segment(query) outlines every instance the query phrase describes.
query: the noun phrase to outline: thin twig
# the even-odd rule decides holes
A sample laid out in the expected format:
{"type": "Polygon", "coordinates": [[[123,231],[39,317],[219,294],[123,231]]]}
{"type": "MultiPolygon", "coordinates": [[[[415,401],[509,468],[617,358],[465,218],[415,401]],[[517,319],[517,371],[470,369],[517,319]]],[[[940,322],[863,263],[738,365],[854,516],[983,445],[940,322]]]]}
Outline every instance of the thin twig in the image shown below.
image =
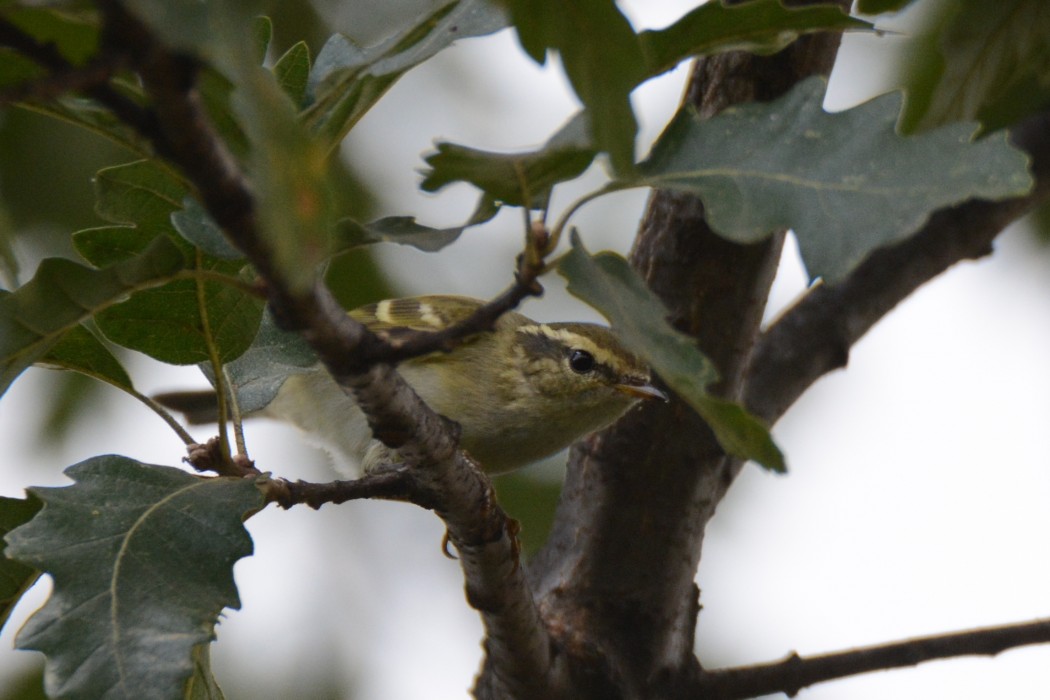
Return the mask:
{"type": "Polygon", "coordinates": [[[433,511],[440,503],[435,494],[424,487],[409,468],[401,466],[371,472],[357,479],[324,483],[312,483],[299,480],[294,482],[281,479],[272,480],[268,485],[267,499],[286,509],[302,503],[316,510],[325,504],[340,504],[351,500],[376,499],[408,502],[433,511]]]}
{"type": "Polygon", "coordinates": [[[819,683],[877,670],[914,666],[926,661],[972,655],[992,656],[1016,647],[1050,642],[1050,619],[929,636],[805,658],[793,653],[780,662],[729,669],[706,671],[699,678],[695,696],[723,700],[752,697],[781,692],[793,697],[802,689],[819,683]]]}

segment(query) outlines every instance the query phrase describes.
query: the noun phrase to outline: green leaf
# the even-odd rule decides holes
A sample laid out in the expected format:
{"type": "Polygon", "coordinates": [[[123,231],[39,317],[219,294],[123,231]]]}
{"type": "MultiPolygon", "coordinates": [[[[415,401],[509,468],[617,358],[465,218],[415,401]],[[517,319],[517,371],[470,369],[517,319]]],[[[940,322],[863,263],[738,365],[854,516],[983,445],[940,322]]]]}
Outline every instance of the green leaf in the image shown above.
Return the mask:
{"type": "Polygon", "coordinates": [[[681,111],[657,141],[648,159],[640,164],[637,184],[691,192],[703,197],[707,219],[720,235],[739,243],[753,243],[779,228],[793,228],[809,275],[838,280],[875,248],[900,240],[919,229],[933,211],[976,197],[994,200],[1024,194],[1032,186],[1025,155],[1009,146],[1001,133],[972,143],[974,125],[955,124],[909,138],[894,133],[901,100],[898,94],[885,95],[848,111],[829,115],[821,107],[825,83],[816,77],[803,82],[778,101],[734,107],[709,120],[702,120],[690,109],[681,111]]]}
{"type": "Polygon", "coordinates": [[[18,105],[28,111],[48,116],[83,129],[89,132],[107,139],[141,157],[148,157],[152,152],[152,147],[140,134],[123,122],[119,120],[108,110],[91,100],[69,96],[65,96],[45,102],[23,102],[18,105]]]}
{"type": "Polygon", "coordinates": [[[263,64],[265,60],[271,44],[273,32],[273,24],[271,19],[261,14],[253,19],[251,26],[254,54],[257,64],[263,64]]]}
{"type": "Polygon", "coordinates": [[[852,29],[872,29],[870,23],[851,17],[838,6],[832,5],[786,8],[777,0],[757,0],[728,7],[718,2],[709,2],[693,10],[665,29],[644,31],[639,34],[642,51],[645,56],[648,76],[654,76],[674,68],[682,61],[690,57],[733,50],[770,54],[785,48],[803,34],[821,31],[840,31],[852,29]]]}
{"type": "Polygon", "coordinates": [[[304,114],[304,121],[330,148],[334,148],[357,122],[405,72],[435,55],[459,39],[490,34],[507,26],[508,16],[499,6],[486,0],[460,0],[446,4],[429,14],[412,18],[406,26],[388,39],[373,47],[361,48],[343,35],[333,35],[321,50],[311,70],[308,89],[310,105],[304,114]]]}
{"type": "Polygon", "coordinates": [[[182,252],[167,238],[159,237],[142,254],[100,270],[92,269],[67,260],[54,258],[43,261],[32,279],[13,293],[0,297],[0,395],[20,373],[50,350],[66,332],[100,311],[124,299],[134,291],[154,287],[169,281],[182,270],[185,262],[182,252]]]}
{"type": "MultiPolygon", "coordinates": [[[[136,293],[129,300],[101,311],[96,317],[98,327],[108,339],[118,344],[144,353],[163,362],[180,365],[194,364],[210,360],[212,345],[221,362],[229,362],[242,354],[250,345],[262,315],[262,302],[242,289],[211,279],[177,280],[161,287],[136,293]]],[[[242,264],[211,260],[199,255],[197,271],[218,273],[231,277],[235,277],[242,264]]]]}
{"type": "MultiPolygon", "coordinates": [[[[7,557],[6,552],[0,558],[0,630],[5,625],[14,607],[24,594],[40,576],[40,572],[31,567],[7,557]]],[[[31,495],[26,499],[0,497],[0,537],[4,537],[12,530],[30,521],[43,505],[39,499],[31,495]]]]}
{"type": "Polygon", "coordinates": [[[158,234],[132,226],[103,226],[74,232],[72,236],[73,247],[83,258],[96,267],[102,268],[126,260],[139,254],[156,238],[158,234]]]}
{"type": "Polygon", "coordinates": [[[445,142],[437,144],[437,152],[425,157],[430,170],[425,171],[421,189],[433,193],[452,183],[462,181],[471,183],[496,201],[515,206],[527,206],[534,209],[546,209],[554,184],[576,178],[589,166],[597,152],[588,134],[584,113],[577,113],[541,148],[534,151],[511,154],[489,152],[445,142]]]}
{"type": "Polygon", "coordinates": [[[629,348],[647,360],[654,371],[709,424],[722,447],[730,454],[757,462],[768,469],[779,472],[786,471],[783,456],[772,440],[767,428],[742,408],[706,393],[707,386],[717,379],[717,373],[710,361],[697,348],[694,339],[674,329],[667,321],[668,312],[622,256],[608,252],[590,256],[574,230],[571,235],[572,250],[560,261],[558,270],[568,281],[568,291],[600,311],[609,321],[629,348]]]}
{"type": "Polygon", "coordinates": [[[134,392],[131,379],[120,362],[100,340],[83,325],[73,327],[62,337],[39,362],[39,364],[75,371],[108,383],[118,388],[134,392]]]}
{"type": "Polygon", "coordinates": [[[870,15],[892,12],[896,12],[913,3],[916,0],[858,0],[856,6],[856,10],[859,14],[870,15]]]}
{"type": "Polygon", "coordinates": [[[0,87],[9,88],[38,78],[44,74],[44,70],[32,60],[6,47],[0,47],[0,87]]]}
{"type": "Polygon", "coordinates": [[[294,105],[298,107],[304,102],[310,70],[310,55],[308,46],[305,42],[301,41],[289,48],[273,67],[273,73],[280,87],[291,99],[294,105]]]}
{"type": "Polygon", "coordinates": [[[145,465],[125,457],[110,455],[89,459],[65,470],[76,483],[69,487],[29,489],[45,503],[37,518],[7,535],[8,555],[50,574],[54,589],[47,603],[26,624],[16,639],[18,648],[39,650],[47,654],[46,688],[50,696],[69,698],[180,698],[199,660],[194,649],[214,639],[214,627],[221,610],[241,606],[233,578],[233,563],[252,552],[252,543],[242,521],[265,505],[262,494],[254,480],[197,477],[171,467],[145,465]]]}
{"type": "Polygon", "coordinates": [[[926,35],[926,52],[915,52],[913,60],[908,63],[906,85],[908,96],[901,122],[905,131],[919,131],[955,121],[980,120],[983,131],[995,131],[1043,108],[1050,99],[1050,4],[1041,0],[973,0],[971,2],[945,4],[942,17],[936,18],[937,31],[926,35]]]}
{"type": "Polygon", "coordinates": [[[23,4],[4,6],[0,12],[4,18],[30,35],[40,43],[49,44],[67,60],[75,65],[81,65],[97,52],[99,33],[97,22],[92,13],[41,7],[28,7],[23,4]]]}
{"type": "Polygon", "coordinates": [[[17,285],[19,270],[19,264],[12,245],[15,238],[15,230],[5,202],[0,198],[0,288],[10,289],[17,285]]]}
{"type": "MultiPolygon", "coordinates": [[[[97,212],[109,221],[129,225],[82,230],[73,235],[77,251],[96,266],[110,265],[138,254],[156,234],[192,243],[198,251],[185,246],[192,262],[185,266],[200,273],[217,273],[236,279],[244,266],[240,253],[227,244],[219,229],[197,202],[186,195],[186,188],[167,171],[152,161],[140,161],[99,171],[96,177],[97,212]]],[[[175,281],[158,288],[140,291],[124,302],[99,312],[96,319],[100,331],[111,341],[171,364],[195,364],[209,359],[212,344],[223,361],[233,360],[248,347],[257,329],[262,310],[261,302],[239,287],[204,278],[175,281]]]]}
{"type": "Polygon", "coordinates": [[[634,165],[634,141],[637,125],[629,97],[632,90],[647,77],[646,64],[638,38],[628,21],[612,0],[578,0],[572,3],[561,0],[505,0],[510,9],[522,46],[533,59],[542,64],[548,49],[558,51],[568,79],[584,106],[589,130],[598,149],[608,153],[615,173],[628,173],[634,165]]]}
{"type": "Polygon", "coordinates": [[[193,197],[186,197],[182,203],[182,209],[172,213],[170,219],[175,229],[184,239],[210,256],[223,260],[243,260],[245,255],[230,244],[221,229],[202,206],[193,197]]]}
{"type": "Polygon", "coordinates": [[[435,252],[454,242],[466,228],[489,221],[495,216],[500,207],[486,196],[482,196],[475,211],[467,222],[460,226],[440,229],[418,224],[414,217],[405,216],[387,217],[364,225],[348,217],[338,221],[336,233],[337,241],[334,255],[359,246],[383,242],[388,242],[412,246],[427,252],[435,252]]]}
{"type": "MultiPolygon", "coordinates": [[[[242,412],[246,414],[260,410],[271,402],[288,376],[310,371],[319,363],[315,354],[300,334],[284,331],[278,328],[271,315],[266,313],[251,347],[240,357],[226,365],[226,374],[237,393],[238,403],[242,412]]],[[[214,378],[209,365],[201,365],[202,372],[214,383],[214,378]]]]}
{"type": "Polygon", "coordinates": [[[327,179],[329,168],[327,147],[307,131],[297,120],[294,108],[268,71],[249,62],[242,55],[236,63],[235,82],[239,85],[233,101],[234,110],[245,128],[251,147],[251,173],[255,190],[256,218],[263,243],[270,248],[277,272],[294,292],[305,292],[313,287],[318,276],[318,268],[329,255],[331,246],[330,234],[333,222],[333,199],[327,179]]]}
{"type": "Polygon", "coordinates": [[[159,234],[174,234],[174,229],[171,220],[172,213],[180,209],[182,201],[189,195],[187,187],[175,177],[172,172],[155,161],[141,160],[100,170],[95,176],[96,212],[108,222],[136,226],[149,240],[159,234]]]}

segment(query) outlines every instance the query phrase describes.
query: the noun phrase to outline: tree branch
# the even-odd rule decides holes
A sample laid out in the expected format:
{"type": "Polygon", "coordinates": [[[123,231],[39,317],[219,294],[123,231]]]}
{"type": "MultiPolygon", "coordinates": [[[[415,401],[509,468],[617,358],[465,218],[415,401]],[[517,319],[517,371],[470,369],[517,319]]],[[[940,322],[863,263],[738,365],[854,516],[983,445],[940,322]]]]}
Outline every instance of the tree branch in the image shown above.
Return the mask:
{"type": "Polygon", "coordinates": [[[195,86],[196,60],[168,49],[146,25],[117,2],[109,0],[100,3],[110,47],[126,52],[131,65],[138,70],[158,118],[159,134],[145,134],[167,144],[166,154],[194,184],[206,209],[267,282],[269,302],[276,317],[295,330],[299,330],[340,385],[351,392],[368,419],[376,438],[400,452],[422,488],[435,494],[434,511],[445,521],[449,538],[459,552],[470,603],[481,613],[487,632],[485,645],[491,659],[496,659],[498,680],[507,697],[545,697],[550,663],[549,641],[524,578],[513,523],[496,504],[490,480],[457,449],[456,437],[447,423],[427,407],[384,360],[385,343],[347,315],[320,281],[306,293],[295,292],[284,280],[264,239],[259,234],[252,187],[210,122],[195,86]],[[361,362],[361,356],[371,358],[371,364],[361,362]]]}
{"type": "Polygon", "coordinates": [[[819,683],[872,671],[912,666],[931,660],[973,655],[993,656],[1011,648],[1050,642],[1050,620],[1035,621],[924,637],[805,658],[793,653],[781,662],[721,670],[713,670],[703,673],[693,691],[699,697],[723,700],[754,697],[767,694],[781,692],[793,697],[803,688],[819,683]]]}
{"type": "Polygon", "coordinates": [[[874,324],[919,287],[961,260],[974,259],[991,253],[993,241],[1005,227],[1050,197],[1050,111],[1028,119],[1012,131],[1013,142],[1031,156],[1031,168],[1036,182],[1032,192],[1023,197],[995,202],[976,200],[936,212],[918,233],[895,245],[876,250],[840,283],[815,287],[761,336],[753,353],[745,386],[744,404],[750,411],[773,424],[817,378],[828,372],[846,366],[850,349],[874,324]]]}
{"type": "Polygon", "coordinates": [[[166,139],[159,130],[153,113],[141,107],[132,100],[109,85],[108,80],[114,71],[123,65],[123,59],[118,52],[111,52],[106,45],[108,37],[103,34],[103,51],[86,66],[79,68],[74,66],[52,45],[40,43],[36,39],[5,19],[0,17],[0,44],[15,50],[49,71],[51,75],[12,90],[11,99],[54,97],[67,90],[79,90],[108,108],[115,116],[151,142],[158,153],[164,156],[171,155],[166,139]]]}

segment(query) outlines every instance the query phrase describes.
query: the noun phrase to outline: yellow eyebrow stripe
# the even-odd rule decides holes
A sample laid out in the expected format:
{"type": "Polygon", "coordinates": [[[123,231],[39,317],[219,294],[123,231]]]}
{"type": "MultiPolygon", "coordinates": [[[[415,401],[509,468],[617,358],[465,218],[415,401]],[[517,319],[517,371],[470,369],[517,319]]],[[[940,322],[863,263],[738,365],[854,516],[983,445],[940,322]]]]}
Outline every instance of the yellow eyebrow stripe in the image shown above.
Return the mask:
{"type": "Polygon", "coordinates": [[[580,349],[589,352],[598,363],[618,371],[623,363],[617,356],[594,343],[590,338],[565,329],[555,329],[545,324],[523,325],[517,329],[519,333],[525,333],[547,337],[558,342],[568,348],[580,349]]]}

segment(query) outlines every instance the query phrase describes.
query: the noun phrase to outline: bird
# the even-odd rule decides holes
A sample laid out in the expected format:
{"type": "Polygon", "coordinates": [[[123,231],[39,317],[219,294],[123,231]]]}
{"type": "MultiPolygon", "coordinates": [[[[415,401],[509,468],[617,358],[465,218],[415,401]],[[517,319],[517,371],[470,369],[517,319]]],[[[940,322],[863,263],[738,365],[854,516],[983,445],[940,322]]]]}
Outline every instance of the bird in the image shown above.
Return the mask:
{"type": "MultiPolygon", "coordinates": [[[[397,368],[404,380],[434,411],[460,425],[460,446],[490,474],[509,472],[555,454],[579,438],[607,426],[641,401],[669,399],[665,392],[655,386],[647,363],[624,346],[612,329],[597,324],[573,322],[539,323],[516,311],[502,314],[491,330],[471,334],[449,351],[440,351],[401,362],[397,368]]],[[[401,461],[398,454],[372,437],[365,415],[352,397],[318,364],[306,372],[289,374],[272,401],[259,414],[296,425],[331,454],[342,471],[364,473],[401,461]]],[[[428,295],[385,300],[347,312],[373,332],[440,331],[468,317],[485,302],[468,296],[428,295]]],[[[202,422],[218,412],[213,408],[208,417],[199,410],[203,401],[214,401],[214,392],[174,392],[155,396],[160,404],[186,413],[190,422],[202,422]]]]}

